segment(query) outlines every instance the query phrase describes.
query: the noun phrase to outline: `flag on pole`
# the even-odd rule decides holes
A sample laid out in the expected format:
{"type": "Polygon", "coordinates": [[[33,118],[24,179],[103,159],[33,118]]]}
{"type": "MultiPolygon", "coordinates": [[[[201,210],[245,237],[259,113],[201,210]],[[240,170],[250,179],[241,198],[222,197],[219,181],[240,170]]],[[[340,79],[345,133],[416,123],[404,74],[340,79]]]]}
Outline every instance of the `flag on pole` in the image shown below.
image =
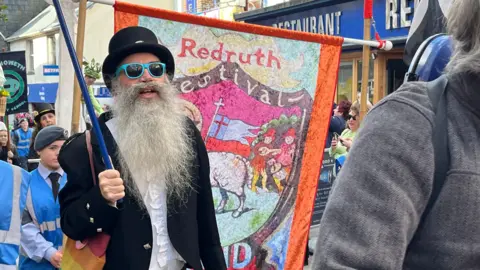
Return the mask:
{"type": "Polygon", "coordinates": [[[246,138],[249,137],[255,137],[256,135],[249,130],[258,129],[259,127],[252,126],[247,124],[240,120],[230,119],[223,115],[216,115],[213,125],[209,132],[209,137],[213,137],[221,140],[228,141],[237,141],[243,144],[248,145],[249,143],[246,138]]]}
{"type": "Polygon", "coordinates": [[[256,137],[260,127],[250,125],[239,119],[231,119],[224,115],[219,114],[216,115],[208,132],[206,143],[208,151],[215,152],[230,152],[248,159],[251,153],[251,144],[256,137]]]}
{"type": "Polygon", "coordinates": [[[416,9],[405,47],[404,52],[404,60],[409,66],[419,46],[429,37],[436,34],[443,33],[446,31],[445,19],[452,0],[422,0],[416,9]]]}

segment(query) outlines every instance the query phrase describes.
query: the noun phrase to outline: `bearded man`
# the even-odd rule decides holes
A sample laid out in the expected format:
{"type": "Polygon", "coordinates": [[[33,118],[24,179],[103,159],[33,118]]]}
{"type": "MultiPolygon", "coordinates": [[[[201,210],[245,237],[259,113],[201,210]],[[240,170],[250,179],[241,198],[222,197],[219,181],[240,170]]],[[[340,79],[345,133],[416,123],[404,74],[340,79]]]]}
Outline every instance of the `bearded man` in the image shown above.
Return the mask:
{"type": "Polygon", "coordinates": [[[98,177],[98,185],[94,187],[90,167],[85,134],[74,135],[65,143],[59,158],[61,166],[69,176],[68,182],[60,193],[61,227],[66,235],[75,240],[83,240],[100,232],[108,233],[111,237],[106,253],[106,264],[104,269],[149,269],[176,270],[188,268],[214,270],[227,269],[219,238],[209,177],[209,165],[207,152],[199,132],[188,118],[184,116],[177,90],[170,84],[175,70],[173,56],[167,48],[159,44],[154,33],[143,27],[128,27],[115,34],[109,43],[109,54],[103,65],[103,77],[115,100],[112,111],[101,115],[99,119],[102,132],[114,166],[118,170],[106,170],[101,157],[96,137],[92,136],[94,172],[98,177]]]}

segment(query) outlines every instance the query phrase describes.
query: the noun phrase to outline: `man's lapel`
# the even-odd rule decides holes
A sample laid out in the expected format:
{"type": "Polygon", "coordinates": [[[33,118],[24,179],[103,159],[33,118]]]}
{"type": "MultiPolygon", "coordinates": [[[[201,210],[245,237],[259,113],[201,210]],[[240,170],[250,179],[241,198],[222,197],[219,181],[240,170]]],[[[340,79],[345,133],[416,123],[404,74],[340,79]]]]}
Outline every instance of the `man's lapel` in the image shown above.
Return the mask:
{"type": "Polygon", "coordinates": [[[189,221],[188,216],[195,215],[191,211],[197,207],[188,206],[189,202],[191,205],[191,193],[187,201],[181,201],[177,199],[168,199],[167,202],[168,207],[167,220],[167,224],[168,234],[171,241],[173,245],[177,251],[185,251],[185,246],[188,246],[188,240],[190,228],[197,226],[189,221]]]}

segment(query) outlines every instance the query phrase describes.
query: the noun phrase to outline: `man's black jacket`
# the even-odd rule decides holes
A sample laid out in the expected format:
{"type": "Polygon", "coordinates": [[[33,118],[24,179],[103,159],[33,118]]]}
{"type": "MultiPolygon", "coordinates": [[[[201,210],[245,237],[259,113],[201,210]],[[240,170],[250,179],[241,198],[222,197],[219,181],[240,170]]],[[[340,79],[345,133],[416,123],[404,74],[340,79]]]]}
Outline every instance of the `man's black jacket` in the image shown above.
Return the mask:
{"type": "MultiPolygon", "coordinates": [[[[142,210],[128,192],[122,203],[116,208],[109,206],[102,196],[99,187],[93,185],[86,144],[86,135],[82,133],[73,136],[66,141],[60,153],[59,160],[62,167],[68,176],[68,182],[59,194],[61,210],[61,226],[64,233],[69,237],[75,240],[83,240],[96,234],[98,229],[110,235],[111,239],[106,254],[106,264],[104,269],[128,269],[137,270],[148,269],[150,264],[152,241],[152,226],[148,212],[142,210]]],[[[192,172],[195,191],[191,191],[186,202],[182,203],[175,200],[169,200],[168,205],[169,209],[167,224],[170,239],[173,246],[189,266],[197,270],[202,270],[202,264],[206,270],[218,270],[227,269],[219,238],[209,177],[209,164],[207,152],[199,132],[191,121],[189,121],[189,135],[192,139],[192,146],[196,151],[196,159],[192,161],[192,172]]],[[[119,169],[119,163],[117,157],[117,146],[110,132],[105,123],[112,117],[107,113],[100,116],[100,124],[107,148],[115,168],[119,169]]],[[[96,176],[105,169],[95,135],[92,132],[92,143],[96,176]]]]}

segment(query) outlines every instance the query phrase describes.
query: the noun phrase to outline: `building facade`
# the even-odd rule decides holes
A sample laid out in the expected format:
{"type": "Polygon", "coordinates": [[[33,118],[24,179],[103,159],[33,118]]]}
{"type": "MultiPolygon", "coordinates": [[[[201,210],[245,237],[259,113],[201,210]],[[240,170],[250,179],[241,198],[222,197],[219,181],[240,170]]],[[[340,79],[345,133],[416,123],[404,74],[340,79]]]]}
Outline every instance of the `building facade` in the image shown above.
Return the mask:
{"type": "MultiPolygon", "coordinates": [[[[29,87],[29,98],[30,102],[47,102],[54,103],[58,86],[60,72],[59,68],[60,32],[60,27],[53,6],[44,5],[45,8],[29,21],[25,22],[20,26],[6,38],[10,51],[25,51],[27,70],[27,79],[29,87]],[[37,91],[43,91],[40,95],[37,91]]],[[[96,4],[90,2],[87,6],[87,16],[85,28],[84,59],[89,60],[94,59],[101,64],[108,54],[108,44],[114,33],[114,9],[110,6],[100,4],[96,4]]],[[[130,0],[129,2],[157,7],[167,9],[175,9],[175,1],[137,0],[130,0]]],[[[111,97],[100,79],[94,87],[99,98],[107,98],[111,97]]],[[[105,100],[105,103],[110,103],[110,100],[105,100]]],[[[11,11],[15,8],[11,6],[11,11]]]]}
{"type": "Polygon", "coordinates": [[[26,64],[27,70],[27,81],[29,84],[44,83],[53,83],[58,82],[58,72],[52,72],[51,68],[58,66],[59,40],[59,26],[53,6],[47,7],[29,22],[13,33],[5,40],[9,43],[10,51],[25,51],[26,64]],[[44,66],[46,71],[44,76],[44,66]]]}
{"type": "Polygon", "coordinates": [[[8,44],[4,39],[11,35],[20,28],[33,18],[49,5],[43,0],[0,0],[0,5],[2,4],[6,5],[7,9],[2,12],[7,16],[8,20],[7,22],[0,21],[0,52],[2,49],[9,50],[8,44]]]}
{"type": "MultiPolygon", "coordinates": [[[[94,4],[88,11],[86,21],[84,51],[84,58],[91,59],[93,58],[102,63],[108,54],[108,44],[114,33],[114,9],[110,6],[99,4],[94,4]]],[[[176,10],[175,0],[123,0],[124,2],[128,2],[136,4],[171,10],[176,10]]]]}
{"type": "MultiPolygon", "coordinates": [[[[256,24],[297,31],[340,36],[350,38],[363,39],[363,0],[291,0],[291,1],[273,6],[235,14],[235,20],[256,24]]],[[[376,30],[381,38],[392,41],[394,48],[390,51],[377,50],[373,48],[369,74],[368,97],[371,102],[375,103],[386,95],[394,91],[403,83],[403,79],[408,68],[403,61],[403,49],[413,17],[414,12],[419,0],[374,0],[373,12],[372,38],[376,30]]],[[[338,77],[338,83],[336,100],[347,99],[351,101],[356,101],[361,90],[362,66],[362,47],[344,43],[338,77]]]]}
{"type": "Polygon", "coordinates": [[[247,0],[180,0],[182,5],[182,10],[177,11],[185,12],[197,15],[202,16],[219,19],[233,21],[234,19],[234,14],[245,11],[247,7],[247,0]]]}

